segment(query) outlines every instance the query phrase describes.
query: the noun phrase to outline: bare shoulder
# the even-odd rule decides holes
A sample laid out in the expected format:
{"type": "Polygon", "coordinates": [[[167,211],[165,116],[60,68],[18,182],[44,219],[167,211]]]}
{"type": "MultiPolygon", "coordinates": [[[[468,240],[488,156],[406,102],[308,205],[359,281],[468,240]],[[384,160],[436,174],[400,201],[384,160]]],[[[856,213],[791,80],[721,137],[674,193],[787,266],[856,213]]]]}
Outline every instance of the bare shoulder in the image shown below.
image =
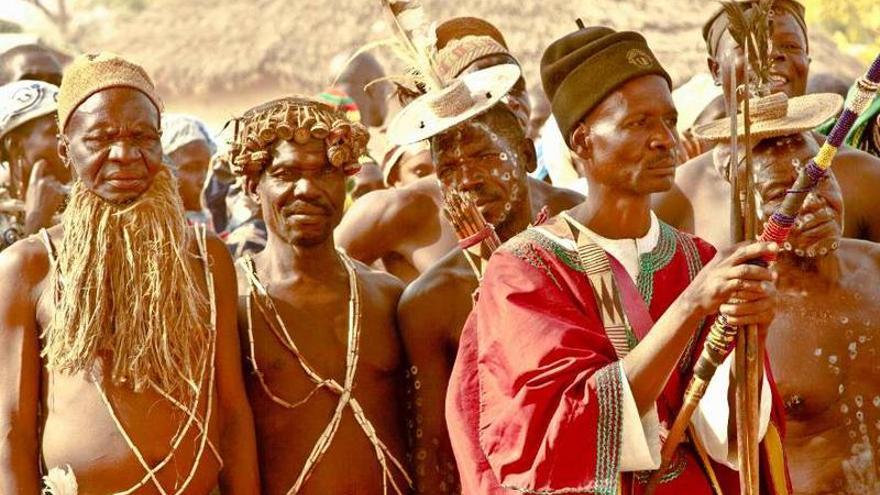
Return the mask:
{"type": "Polygon", "coordinates": [[[401,325],[401,331],[405,338],[408,333],[417,332],[421,335],[433,328],[445,332],[446,323],[456,319],[460,306],[464,305],[466,310],[470,311],[470,295],[477,285],[469,268],[461,264],[462,259],[460,250],[455,249],[442,258],[407,286],[401,297],[398,307],[398,315],[401,325]]]}
{"type": "Polygon", "coordinates": [[[393,299],[395,305],[404,290],[405,284],[396,277],[386,272],[375,269],[357,260],[352,259],[353,264],[363,291],[365,293],[376,294],[380,294],[393,299]]]}
{"type": "MultiPolygon", "coordinates": [[[[48,274],[50,265],[48,252],[45,244],[39,239],[38,234],[34,234],[19,241],[0,253],[0,280],[9,293],[24,294],[37,288],[48,274]]],[[[33,300],[39,295],[31,293],[33,300]]]]}
{"type": "Polygon", "coordinates": [[[692,159],[687,161],[676,169],[676,176],[675,183],[686,193],[713,177],[718,177],[714,172],[714,168],[712,154],[712,150],[710,150],[692,159]]]}
{"type": "Polygon", "coordinates": [[[433,178],[427,177],[401,188],[393,188],[374,191],[367,194],[355,201],[339,226],[343,230],[360,225],[382,226],[387,225],[397,225],[411,218],[418,218],[425,214],[427,210],[436,210],[439,199],[439,187],[433,178]]]}
{"type": "Polygon", "coordinates": [[[840,149],[836,156],[832,170],[836,171],[838,176],[842,174],[850,175],[854,175],[859,178],[869,178],[880,177],[880,159],[870,154],[860,150],[845,146],[840,149]]]}
{"type": "Polygon", "coordinates": [[[710,179],[708,171],[712,165],[711,150],[682,164],[675,171],[675,182],[669,190],[652,195],[652,208],[659,218],[676,227],[683,228],[689,227],[693,220],[693,202],[696,194],[700,189],[705,187],[706,181],[710,179]]]}
{"type": "Polygon", "coordinates": [[[542,181],[533,178],[529,178],[529,187],[532,192],[532,200],[540,202],[537,207],[547,206],[551,215],[555,215],[561,212],[572,208],[585,200],[584,195],[569,189],[557,187],[542,181]]]}
{"type": "Polygon", "coordinates": [[[875,242],[857,239],[843,238],[840,242],[840,246],[838,253],[844,273],[856,275],[857,278],[869,280],[872,286],[876,284],[877,277],[880,276],[880,244],[875,242]]]}

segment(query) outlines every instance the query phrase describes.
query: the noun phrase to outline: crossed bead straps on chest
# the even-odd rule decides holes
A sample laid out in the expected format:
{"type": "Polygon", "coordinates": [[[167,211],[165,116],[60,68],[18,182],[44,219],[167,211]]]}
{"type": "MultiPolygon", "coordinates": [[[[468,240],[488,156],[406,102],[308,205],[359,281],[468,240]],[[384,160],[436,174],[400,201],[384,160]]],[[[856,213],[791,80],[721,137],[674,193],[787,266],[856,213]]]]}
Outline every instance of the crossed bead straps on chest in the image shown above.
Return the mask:
{"type": "Polygon", "coordinates": [[[352,261],[341,251],[340,256],[348,274],[350,291],[345,379],[342,384],[335,380],[321,377],[302,354],[292,338],[267,289],[259,279],[253,259],[247,255],[240,259],[248,280],[249,290],[246,307],[248,322],[249,356],[256,376],[263,390],[272,401],[282,407],[292,409],[304,404],[322,389],[340,396],[333,415],[314,446],[293,486],[289,489],[288,494],[297,494],[328,450],[339,427],[346,408],[350,408],[355,419],[374,448],[375,454],[383,472],[383,493],[387,493],[389,481],[395,492],[399,495],[404,493],[398,485],[388,464],[391,462],[411,486],[412,482],[405,470],[381,440],[352,392],[358,362],[361,325],[359,282],[352,261]],[[286,350],[292,354],[315,387],[304,398],[295,402],[290,402],[274,394],[266,382],[255,354],[252,304],[256,305],[271,332],[286,350]]]}

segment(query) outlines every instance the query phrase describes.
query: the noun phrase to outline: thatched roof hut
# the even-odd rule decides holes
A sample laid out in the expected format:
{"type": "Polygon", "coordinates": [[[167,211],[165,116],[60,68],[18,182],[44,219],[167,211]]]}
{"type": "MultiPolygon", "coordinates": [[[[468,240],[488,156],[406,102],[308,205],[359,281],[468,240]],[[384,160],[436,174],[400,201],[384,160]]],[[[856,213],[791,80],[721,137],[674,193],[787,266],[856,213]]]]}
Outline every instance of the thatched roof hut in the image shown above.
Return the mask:
{"type": "MultiPolygon", "coordinates": [[[[376,0],[332,0],[320,3],[304,0],[152,0],[143,11],[113,19],[112,29],[85,29],[76,43],[85,50],[113,50],[143,63],[154,76],[162,92],[171,101],[197,101],[208,108],[220,98],[236,101],[233,106],[251,104],[269,95],[294,92],[317,93],[330,80],[329,60],[341,52],[350,52],[367,42],[388,35],[376,0]]],[[[495,23],[506,36],[509,46],[525,65],[527,80],[532,87],[539,85],[538,66],[542,51],[553,39],[575,28],[573,20],[579,16],[588,24],[603,24],[642,32],[678,85],[697,72],[705,71],[705,49],[700,33],[701,24],[719,4],[710,0],[545,0],[538,2],[518,0],[423,0],[427,14],[438,20],[464,15],[477,15],[495,23]]],[[[845,77],[856,77],[861,69],[859,62],[838,52],[828,37],[816,31],[810,34],[814,72],[830,67],[845,77]]]]}

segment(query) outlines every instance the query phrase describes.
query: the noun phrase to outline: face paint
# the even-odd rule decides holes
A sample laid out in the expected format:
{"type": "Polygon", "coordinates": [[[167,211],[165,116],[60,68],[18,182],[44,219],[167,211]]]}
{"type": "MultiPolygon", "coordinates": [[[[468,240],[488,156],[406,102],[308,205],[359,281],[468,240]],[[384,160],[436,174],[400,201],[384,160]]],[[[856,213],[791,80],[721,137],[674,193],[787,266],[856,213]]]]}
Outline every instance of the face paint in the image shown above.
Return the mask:
{"type": "Polygon", "coordinates": [[[505,222],[512,210],[526,198],[523,193],[527,176],[525,172],[525,162],[519,151],[522,144],[513,132],[497,132],[493,125],[497,119],[484,117],[463,123],[453,131],[442,134],[434,139],[432,145],[436,155],[437,176],[443,191],[455,189],[470,193],[486,220],[497,227],[505,222]]]}

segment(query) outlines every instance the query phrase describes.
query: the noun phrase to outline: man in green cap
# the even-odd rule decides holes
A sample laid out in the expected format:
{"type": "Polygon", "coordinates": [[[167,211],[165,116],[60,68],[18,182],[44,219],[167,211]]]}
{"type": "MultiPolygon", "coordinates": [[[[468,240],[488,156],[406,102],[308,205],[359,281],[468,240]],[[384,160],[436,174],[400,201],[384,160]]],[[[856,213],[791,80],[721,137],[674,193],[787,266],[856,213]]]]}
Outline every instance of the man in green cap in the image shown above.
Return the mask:
{"type": "MultiPolygon", "coordinates": [[[[478,300],[462,332],[447,397],[446,418],[465,494],[559,493],[641,493],[649,475],[660,467],[659,449],[681,406],[683,390],[710,323],[721,310],[733,325],[758,324],[763,330],[772,321],[776,295],[771,271],[746,262],[776,252],[776,245],[760,243],[739,246],[717,255],[710,245],[660,222],[650,210],[650,194],[671,188],[678,157],[677,114],[670,95],[670,79],[640,34],[580,25],[578,30],[556,41],[545,51],[541,65],[543,84],[565,141],[579,158],[591,193],[584,202],[537,227],[531,227],[502,246],[492,257],[483,276],[478,300]]],[[[691,439],[680,446],[663,472],[656,494],[738,493],[736,450],[728,439],[734,423],[728,403],[730,372],[717,372],[694,418],[691,439]]],[[[771,422],[772,379],[763,381],[759,430],[766,448],[779,437],[771,422]]],[[[777,479],[765,476],[763,493],[786,492],[784,463],[777,479]]]]}

